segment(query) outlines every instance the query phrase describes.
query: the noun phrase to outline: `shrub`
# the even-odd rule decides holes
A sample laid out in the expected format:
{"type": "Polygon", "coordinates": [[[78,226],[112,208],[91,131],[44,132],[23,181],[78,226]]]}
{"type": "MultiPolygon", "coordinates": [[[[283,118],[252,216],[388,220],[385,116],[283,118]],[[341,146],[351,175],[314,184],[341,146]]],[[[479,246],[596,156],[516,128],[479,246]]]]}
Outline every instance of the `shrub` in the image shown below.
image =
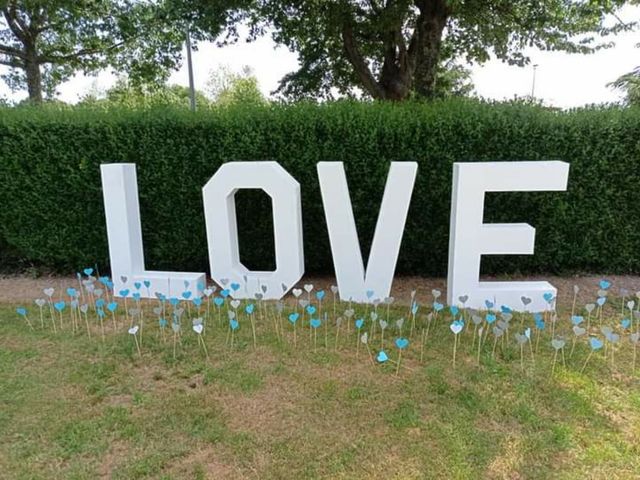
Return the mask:
{"type": "MultiPolygon", "coordinates": [[[[446,274],[452,165],[455,161],[563,160],[571,163],[568,192],[488,194],[484,221],[529,222],[537,228],[536,255],[484,257],[484,273],[595,271],[624,273],[640,271],[640,217],[637,210],[640,181],[640,109],[597,108],[560,112],[529,105],[484,103],[462,100],[447,100],[426,105],[417,103],[391,104],[341,102],[321,105],[301,104],[219,108],[196,113],[174,110],[13,109],[0,109],[0,245],[6,244],[14,255],[33,264],[63,271],[97,263],[104,268],[108,258],[99,169],[101,162],[133,162],[137,165],[147,268],[209,271],[201,188],[224,161],[278,160],[302,185],[306,271],[333,273],[332,262],[315,166],[321,160],[344,161],[365,262],[367,257],[390,161],[419,161],[418,175],[398,263],[398,273],[434,275],[446,274]]],[[[262,268],[273,261],[269,197],[244,191],[238,200],[242,259],[248,267],[262,268]]]]}

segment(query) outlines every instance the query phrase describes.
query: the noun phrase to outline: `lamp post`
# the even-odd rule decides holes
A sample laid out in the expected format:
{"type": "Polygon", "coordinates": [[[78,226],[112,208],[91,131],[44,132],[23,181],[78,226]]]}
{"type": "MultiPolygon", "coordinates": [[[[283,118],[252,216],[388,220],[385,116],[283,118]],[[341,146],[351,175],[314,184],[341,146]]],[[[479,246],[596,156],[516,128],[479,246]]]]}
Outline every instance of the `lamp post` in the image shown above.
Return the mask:
{"type": "Polygon", "coordinates": [[[535,98],[535,93],[536,77],[536,73],[538,65],[539,64],[534,64],[533,67],[533,76],[532,80],[531,97],[532,99],[535,98]]]}
{"type": "Polygon", "coordinates": [[[192,49],[190,35],[188,29],[186,32],[187,65],[188,65],[189,84],[190,106],[191,110],[194,111],[196,110],[196,104],[195,93],[194,78],[192,58],[192,49]]]}

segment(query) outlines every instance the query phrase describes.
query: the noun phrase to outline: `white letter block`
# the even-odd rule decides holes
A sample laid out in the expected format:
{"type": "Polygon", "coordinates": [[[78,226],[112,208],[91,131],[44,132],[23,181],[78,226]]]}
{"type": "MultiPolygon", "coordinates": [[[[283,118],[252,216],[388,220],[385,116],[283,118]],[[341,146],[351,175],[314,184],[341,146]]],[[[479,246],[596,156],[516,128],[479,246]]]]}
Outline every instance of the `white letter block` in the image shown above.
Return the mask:
{"type": "Polygon", "coordinates": [[[371,302],[375,299],[383,299],[390,294],[402,237],[417,171],[417,162],[392,162],[390,167],[372,243],[366,271],[364,267],[343,162],[319,162],[317,166],[321,192],[333,258],[334,266],[341,299],[357,302],[371,302]]]}
{"type": "Polygon", "coordinates": [[[283,168],[277,162],[266,161],[262,162],[234,162],[223,164],[203,188],[205,218],[212,278],[225,289],[235,282],[242,287],[236,291],[231,288],[231,294],[234,298],[245,299],[254,299],[256,293],[263,294],[263,299],[279,299],[302,278],[304,271],[301,196],[299,183],[283,168]],[[235,201],[235,193],[241,189],[262,189],[272,198],[274,236],[275,240],[276,269],[272,272],[249,271],[240,261],[235,201]]]}
{"type": "Polygon", "coordinates": [[[527,224],[483,224],[483,217],[485,192],[528,191],[565,191],[567,187],[569,167],[568,163],[557,161],[524,161],[519,162],[491,162],[455,163],[453,169],[452,201],[450,224],[448,279],[448,303],[452,305],[459,304],[459,296],[468,295],[467,307],[480,309],[485,308],[485,299],[494,302],[497,306],[506,305],[516,311],[542,311],[549,308],[549,304],[542,296],[547,293],[556,296],[557,290],[547,282],[479,282],[481,254],[534,254],[535,229],[527,224]],[[532,299],[526,307],[521,300],[523,296],[532,299]]]}
{"type": "Polygon", "coordinates": [[[136,167],[134,163],[101,164],[101,173],[112,278],[114,285],[114,295],[119,298],[121,289],[129,289],[132,293],[136,291],[144,298],[154,298],[158,292],[168,298],[173,297],[180,298],[183,292],[190,291],[193,298],[202,294],[197,285],[204,286],[206,280],[205,273],[145,271],[145,267],[137,184],[136,167]],[[134,290],[134,283],[151,282],[149,289],[144,286],[138,290],[134,290]],[[127,281],[123,282],[121,277],[126,277],[127,281]]]}

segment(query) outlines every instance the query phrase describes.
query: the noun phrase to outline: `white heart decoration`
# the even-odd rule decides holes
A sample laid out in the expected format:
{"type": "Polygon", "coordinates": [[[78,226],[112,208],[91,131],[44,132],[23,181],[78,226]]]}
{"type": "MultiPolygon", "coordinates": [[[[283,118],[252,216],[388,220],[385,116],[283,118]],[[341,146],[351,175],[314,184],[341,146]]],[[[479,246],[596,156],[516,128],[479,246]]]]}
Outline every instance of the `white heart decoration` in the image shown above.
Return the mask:
{"type": "Polygon", "coordinates": [[[128,333],[132,335],[136,335],[139,329],[140,328],[136,325],[128,329],[128,333]]]}
{"type": "Polygon", "coordinates": [[[55,289],[53,288],[47,288],[43,290],[43,292],[46,296],[51,297],[52,297],[55,291],[55,289]]]}
{"type": "Polygon", "coordinates": [[[453,333],[457,335],[458,334],[462,331],[463,327],[461,324],[457,323],[452,323],[451,325],[450,323],[450,328],[453,333]]]}
{"type": "Polygon", "coordinates": [[[304,286],[304,290],[308,293],[309,293],[313,290],[314,286],[311,284],[305,284],[304,286]]]}
{"type": "Polygon", "coordinates": [[[302,294],[302,290],[297,288],[295,288],[292,290],[293,296],[297,298],[302,294]]]}
{"type": "Polygon", "coordinates": [[[232,307],[232,308],[237,309],[241,302],[237,299],[235,299],[231,301],[230,304],[232,307]]]}
{"type": "Polygon", "coordinates": [[[331,288],[331,290],[334,295],[338,293],[338,287],[335,285],[331,285],[330,290],[331,288]]]}
{"type": "Polygon", "coordinates": [[[44,299],[36,299],[35,302],[38,307],[42,307],[46,304],[46,300],[44,299]]]}
{"type": "Polygon", "coordinates": [[[193,325],[193,329],[195,333],[200,334],[202,334],[203,330],[204,327],[202,323],[198,323],[198,324],[193,325]]]}

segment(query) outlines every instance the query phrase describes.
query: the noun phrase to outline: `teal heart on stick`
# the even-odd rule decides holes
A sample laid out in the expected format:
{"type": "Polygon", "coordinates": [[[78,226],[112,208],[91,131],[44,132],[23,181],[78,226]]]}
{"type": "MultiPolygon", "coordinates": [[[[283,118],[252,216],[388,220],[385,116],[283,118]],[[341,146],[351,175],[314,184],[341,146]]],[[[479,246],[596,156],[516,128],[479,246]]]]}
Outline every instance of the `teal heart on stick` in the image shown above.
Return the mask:
{"type": "Polygon", "coordinates": [[[388,357],[386,353],[382,350],[381,350],[376,357],[376,360],[380,363],[384,363],[388,361],[388,357]]]}
{"type": "Polygon", "coordinates": [[[407,348],[409,344],[409,340],[406,338],[402,337],[395,339],[395,343],[398,349],[402,350],[407,348]]]}

